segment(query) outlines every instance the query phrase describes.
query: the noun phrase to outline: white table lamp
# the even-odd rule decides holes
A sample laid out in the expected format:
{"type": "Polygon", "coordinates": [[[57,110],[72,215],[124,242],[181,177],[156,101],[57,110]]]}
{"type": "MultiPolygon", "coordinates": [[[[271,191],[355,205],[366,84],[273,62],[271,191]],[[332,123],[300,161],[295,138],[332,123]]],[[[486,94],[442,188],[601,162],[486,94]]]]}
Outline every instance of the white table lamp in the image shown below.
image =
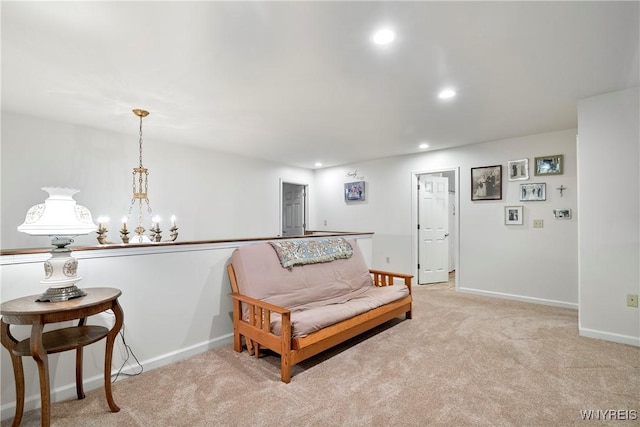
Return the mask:
{"type": "Polygon", "coordinates": [[[71,256],[71,250],[66,246],[72,243],[74,236],[88,234],[97,230],[97,226],[92,222],[91,213],[87,208],[76,204],[73,195],[79,191],[71,188],[45,187],[41,189],[48,192],[49,196],[44,203],[33,206],[28,210],[24,223],[17,227],[18,231],[24,232],[31,235],[46,235],[52,237],[52,245],[56,246],[51,250],[51,257],[45,263],[45,279],[40,282],[49,288],[36,300],[50,302],[65,301],[69,299],[87,295],[75,285],[82,278],[76,275],[78,263],[77,259],[71,256]]]}

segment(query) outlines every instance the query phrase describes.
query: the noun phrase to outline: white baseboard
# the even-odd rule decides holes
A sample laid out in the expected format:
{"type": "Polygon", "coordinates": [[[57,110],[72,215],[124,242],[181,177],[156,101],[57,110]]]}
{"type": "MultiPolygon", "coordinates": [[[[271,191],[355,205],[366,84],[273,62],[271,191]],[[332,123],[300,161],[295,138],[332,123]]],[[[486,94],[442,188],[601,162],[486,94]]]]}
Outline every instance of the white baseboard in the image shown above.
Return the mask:
{"type": "MultiPolygon", "coordinates": [[[[233,339],[232,333],[204,342],[200,343],[165,354],[164,355],[140,362],[146,372],[147,371],[182,360],[224,345],[232,343],[233,339]]],[[[61,386],[57,387],[51,389],[51,403],[77,398],[75,381],[61,386]]],[[[103,375],[97,375],[92,377],[84,379],[83,384],[85,392],[104,387],[103,375]]],[[[13,418],[15,414],[16,402],[14,401],[5,404],[0,407],[0,419],[3,420],[13,418]]],[[[40,408],[41,401],[39,393],[38,395],[25,396],[25,412],[40,408]]],[[[122,373],[131,375],[138,371],[140,367],[134,366],[127,366],[120,371],[122,373]]],[[[113,376],[117,373],[117,369],[111,372],[113,376]]],[[[118,382],[128,377],[125,374],[118,382]]],[[[117,402],[117,398],[113,397],[117,402]]]]}
{"type": "MultiPolygon", "coordinates": [[[[458,292],[465,293],[493,297],[501,298],[525,302],[574,309],[579,309],[578,304],[560,301],[543,299],[523,296],[489,291],[467,288],[459,288],[458,292]]],[[[580,327],[578,327],[579,335],[585,337],[598,339],[640,347],[640,337],[631,336],[580,327]]]]}
{"type": "Polygon", "coordinates": [[[545,299],[497,292],[460,287],[457,291],[464,293],[500,298],[524,302],[573,309],[578,310],[578,304],[569,302],[545,299]]]}
{"type": "Polygon", "coordinates": [[[631,336],[619,334],[603,331],[579,327],[579,335],[584,337],[600,339],[608,341],[640,347],[640,337],[635,336],[631,336]]]}

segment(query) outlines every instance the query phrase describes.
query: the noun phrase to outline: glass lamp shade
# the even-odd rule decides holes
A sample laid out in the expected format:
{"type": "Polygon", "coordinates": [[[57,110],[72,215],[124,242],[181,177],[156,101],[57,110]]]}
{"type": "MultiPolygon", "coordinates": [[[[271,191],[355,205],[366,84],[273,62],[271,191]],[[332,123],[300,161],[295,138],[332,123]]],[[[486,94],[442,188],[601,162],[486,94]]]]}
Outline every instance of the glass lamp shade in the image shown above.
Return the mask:
{"type": "Polygon", "coordinates": [[[78,263],[77,259],[71,256],[71,251],[67,246],[73,241],[72,236],[88,234],[98,228],[92,221],[90,212],[86,207],[78,205],[72,196],[79,191],[68,188],[46,187],[43,190],[50,194],[44,203],[33,206],[28,210],[24,223],[17,227],[18,231],[24,232],[31,235],[45,235],[52,236],[52,245],[56,246],[51,252],[51,257],[44,263],[45,277],[40,283],[50,286],[45,293],[39,297],[37,301],[43,301],[56,302],[87,295],[74,285],[82,278],[76,275],[78,263]]]}
{"type": "Polygon", "coordinates": [[[44,187],[43,190],[49,193],[49,197],[45,201],[45,203],[32,206],[27,212],[25,220],[17,229],[22,232],[32,235],[65,236],[72,236],[88,234],[99,228],[92,222],[91,213],[86,207],[77,204],[73,197],[79,190],[69,188],[51,187],[44,187]]]}

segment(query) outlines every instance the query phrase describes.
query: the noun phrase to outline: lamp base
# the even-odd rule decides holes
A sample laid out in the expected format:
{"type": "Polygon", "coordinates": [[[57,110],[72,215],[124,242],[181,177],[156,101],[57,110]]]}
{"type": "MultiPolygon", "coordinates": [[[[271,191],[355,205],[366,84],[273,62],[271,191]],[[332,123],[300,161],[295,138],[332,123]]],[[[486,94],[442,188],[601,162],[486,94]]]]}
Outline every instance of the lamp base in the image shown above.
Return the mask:
{"type": "Polygon", "coordinates": [[[74,284],[64,287],[57,287],[59,288],[52,287],[47,289],[35,302],[57,302],[66,301],[73,298],[81,297],[86,295],[86,293],[80,289],[74,284]]]}

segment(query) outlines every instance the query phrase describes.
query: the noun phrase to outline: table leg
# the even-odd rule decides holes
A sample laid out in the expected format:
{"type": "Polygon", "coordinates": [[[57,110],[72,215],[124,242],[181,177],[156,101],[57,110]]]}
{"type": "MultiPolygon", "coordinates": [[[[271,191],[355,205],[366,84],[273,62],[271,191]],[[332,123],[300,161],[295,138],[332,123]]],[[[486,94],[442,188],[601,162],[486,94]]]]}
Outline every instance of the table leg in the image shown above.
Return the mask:
{"type": "Polygon", "coordinates": [[[12,427],[17,427],[21,422],[24,410],[24,396],[25,392],[24,383],[24,373],[23,369],[22,358],[14,354],[13,349],[18,342],[12,335],[9,328],[9,324],[2,322],[1,329],[1,340],[2,344],[9,352],[11,359],[14,373],[16,393],[16,408],[14,417],[12,427]]]}
{"type": "Polygon", "coordinates": [[[83,390],[83,347],[81,346],[76,349],[76,389],[78,400],[85,399],[85,394],[83,390]]]}
{"type": "Polygon", "coordinates": [[[32,325],[30,344],[31,350],[31,354],[38,366],[40,386],[41,402],[41,425],[44,427],[49,427],[50,425],[51,409],[49,375],[48,356],[46,350],[43,345],[42,338],[44,324],[39,320],[32,325]]]}
{"type": "Polygon", "coordinates": [[[123,324],[123,312],[117,300],[115,300],[112,309],[115,315],[115,322],[113,328],[108,332],[105,351],[104,382],[105,380],[105,392],[108,404],[112,412],[117,412],[121,409],[116,404],[112,396],[111,383],[111,373],[112,357],[115,340],[123,324]]]}
{"type": "MultiPolygon", "coordinates": [[[[85,399],[85,394],[83,388],[83,347],[78,347],[76,350],[76,389],[78,400],[85,399]]],[[[80,318],[77,326],[83,326],[86,322],[86,318],[80,318]]]]}

